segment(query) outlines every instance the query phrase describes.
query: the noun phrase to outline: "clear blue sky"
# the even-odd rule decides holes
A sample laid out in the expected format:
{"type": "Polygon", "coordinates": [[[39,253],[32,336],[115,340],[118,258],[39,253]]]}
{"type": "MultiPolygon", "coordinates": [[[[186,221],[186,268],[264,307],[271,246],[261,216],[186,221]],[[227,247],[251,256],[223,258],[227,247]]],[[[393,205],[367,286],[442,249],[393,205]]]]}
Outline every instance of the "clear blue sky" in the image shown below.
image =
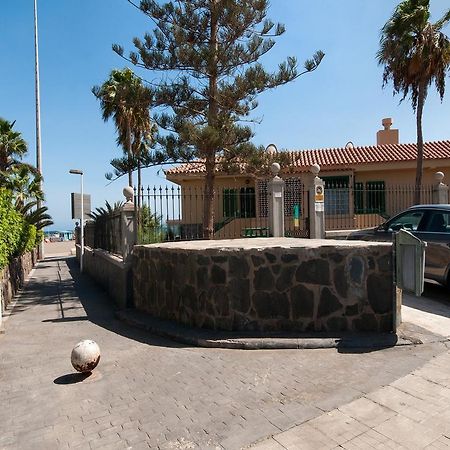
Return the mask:
{"type": "MultiPolygon", "coordinates": [[[[357,145],[373,144],[383,117],[393,116],[395,127],[400,128],[400,142],[415,142],[415,119],[409,102],[399,105],[399,97],[393,98],[391,88],[381,89],[382,69],[377,66],[375,56],[378,46],[380,29],[391,14],[398,0],[273,0],[269,17],[286,25],[287,31],[265,61],[269,66],[289,55],[297,56],[301,63],[319,48],[327,54],[318,71],[301,78],[294,83],[262,95],[256,115],[264,121],[255,127],[255,143],[266,145],[273,142],[280,148],[300,149],[344,146],[350,139],[357,145]]],[[[127,50],[132,48],[131,39],[151,29],[151,23],[125,0],[39,0],[39,17],[41,80],[43,166],[47,204],[55,222],[55,228],[71,228],[73,224],[70,218],[70,192],[79,191],[79,177],[67,174],[71,167],[85,170],[85,190],[92,195],[93,206],[102,206],[105,200],[113,201],[123,199],[121,192],[126,183],[125,177],[108,186],[104,174],[110,170],[109,160],[121,153],[116,146],[113,124],[102,122],[98,103],[91,92],[91,87],[104,81],[112,68],[123,68],[126,64],[110,49],[113,43],[123,44],[127,50]]],[[[0,117],[16,121],[16,129],[22,132],[29,145],[29,161],[35,163],[33,0],[0,0],[0,117]]],[[[426,140],[450,139],[450,97],[441,102],[432,90],[425,107],[424,130],[426,140]]],[[[145,184],[166,183],[163,174],[151,169],[144,171],[145,184]]],[[[435,19],[449,6],[448,0],[431,0],[432,11],[435,19]]],[[[139,72],[150,79],[149,73],[139,72]]]]}

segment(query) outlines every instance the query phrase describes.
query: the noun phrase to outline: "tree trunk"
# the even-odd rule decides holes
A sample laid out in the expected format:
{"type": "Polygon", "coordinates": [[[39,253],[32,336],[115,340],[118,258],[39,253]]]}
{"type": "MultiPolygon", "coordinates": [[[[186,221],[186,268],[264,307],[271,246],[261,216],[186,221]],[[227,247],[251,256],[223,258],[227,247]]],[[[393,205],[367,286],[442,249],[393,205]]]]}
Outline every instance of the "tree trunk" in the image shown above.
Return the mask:
{"type": "Polygon", "coordinates": [[[133,181],[131,163],[132,157],[132,153],[131,132],[131,128],[128,120],[127,133],[127,148],[128,162],[130,165],[128,169],[128,173],[129,185],[131,187],[133,187],[133,181]]]}
{"type": "Polygon", "coordinates": [[[137,171],[138,180],[137,197],[137,205],[139,209],[141,206],[141,193],[142,189],[141,170],[141,163],[138,154],[137,171]]]}
{"type": "Polygon", "coordinates": [[[419,87],[419,89],[416,118],[417,120],[417,159],[416,174],[415,187],[414,204],[420,204],[421,202],[422,174],[423,176],[423,159],[424,145],[423,138],[422,121],[423,111],[426,93],[426,86],[422,83],[419,87]]]}
{"type": "MultiPolygon", "coordinates": [[[[218,18],[216,0],[211,0],[210,48],[209,73],[209,98],[208,121],[208,126],[212,128],[217,128],[218,108],[218,103],[217,99],[218,89],[217,85],[218,81],[217,71],[218,57],[218,18]]],[[[206,151],[205,165],[206,173],[205,177],[204,194],[203,227],[203,237],[206,239],[212,239],[214,234],[214,201],[215,195],[214,191],[216,156],[217,149],[209,147],[206,151]]]]}

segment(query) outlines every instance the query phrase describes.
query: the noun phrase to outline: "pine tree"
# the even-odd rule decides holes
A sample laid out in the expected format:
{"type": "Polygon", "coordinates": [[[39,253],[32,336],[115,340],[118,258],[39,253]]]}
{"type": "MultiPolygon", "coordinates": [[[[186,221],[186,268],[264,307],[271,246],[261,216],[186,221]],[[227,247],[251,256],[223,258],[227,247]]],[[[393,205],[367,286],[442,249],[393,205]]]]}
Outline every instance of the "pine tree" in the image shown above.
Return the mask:
{"type": "Polygon", "coordinates": [[[153,86],[155,107],[167,108],[162,112],[155,115],[154,119],[162,131],[157,139],[163,149],[167,159],[178,160],[194,157],[202,160],[205,168],[203,221],[204,238],[212,238],[214,225],[214,184],[217,165],[222,163],[226,165],[262,156],[262,151],[251,143],[253,132],[248,123],[253,121],[249,116],[257,106],[257,95],[265,91],[289,83],[305,73],[316,70],[324,55],[320,50],[305,62],[304,70],[300,72],[296,58],[290,56],[273,72],[267,71],[259,61],[275,44],[274,38],[281,36],[285,31],[284,25],[274,23],[267,18],[269,0],[179,0],[162,3],[155,0],[142,0],[139,5],[127,0],[152,20],[153,30],[141,39],[135,38],[133,42],[136,50],[125,56],[123,46],[113,45],[114,51],[137,66],[153,71],[151,79],[160,78],[153,86]]]}

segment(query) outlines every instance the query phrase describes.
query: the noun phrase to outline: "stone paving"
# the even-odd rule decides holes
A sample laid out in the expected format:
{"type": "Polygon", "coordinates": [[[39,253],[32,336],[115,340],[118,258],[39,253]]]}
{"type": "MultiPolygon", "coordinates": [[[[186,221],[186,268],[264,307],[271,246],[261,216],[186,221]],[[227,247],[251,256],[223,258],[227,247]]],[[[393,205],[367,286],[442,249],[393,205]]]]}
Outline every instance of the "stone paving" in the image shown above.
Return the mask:
{"type": "Polygon", "coordinates": [[[252,446],[252,450],[281,449],[346,449],[350,450],[369,449],[435,449],[450,448],[450,352],[438,356],[414,372],[349,403],[330,411],[252,446]]]}
{"type": "Polygon", "coordinates": [[[398,449],[392,434],[397,430],[408,437],[407,428],[412,424],[422,436],[421,443],[439,448],[447,445],[447,438],[440,428],[450,421],[450,397],[442,397],[441,389],[450,389],[448,348],[440,343],[392,348],[381,351],[363,352],[346,352],[334,349],[314,350],[272,350],[250,351],[185,347],[126,326],[115,319],[109,299],[88,278],[80,276],[73,258],[48,258],[37,265],[27,287],[5,321],[6,334],[0,337],[0,449],[81,448],[240,449],[274,434],[276,438],[258,445],[263,448],[362,448],[379,445],[398,449]],[[70,362],[70,350],[80,339],[96,339],[102,351],[102,360],[93,375],[85,379],[74,374],[70,362]],[[436,374],[432,389],[427,381],[431,375],[436,374]],[[389,417],[381,422],[380,413],[389,417]],[[410,386],[418,392],[409,392],[410,386]]]}

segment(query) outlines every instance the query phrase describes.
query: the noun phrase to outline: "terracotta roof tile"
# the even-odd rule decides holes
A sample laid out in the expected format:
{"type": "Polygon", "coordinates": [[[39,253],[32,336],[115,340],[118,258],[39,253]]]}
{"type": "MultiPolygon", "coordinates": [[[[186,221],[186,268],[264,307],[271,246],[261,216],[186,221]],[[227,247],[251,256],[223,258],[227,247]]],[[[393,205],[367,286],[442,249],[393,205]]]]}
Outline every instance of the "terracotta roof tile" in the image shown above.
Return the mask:
{"type": "MultiPolygon", "coordinates": [[[[348,166],[364,164],[363,165],[382,163],[415,161],[417,152],[416,148],[416,144],[389,144],[378,146],[363,146],[351,148],[334,148],[302,150],[291,150],[287,152],[292,162],[290,172],[299,172],[308,171],[310,166],[317,163],[321,166],[321,170],[334,169],[341,169],[348,166]]],[[[450,159],[450,140],[429,142],[424,144],[424,160],[439,159],[450,159]]],[[[180,174],[189,175],[203,174],[205,171],[204,165],[200,161],[196,162],[184,164],[166,171],[167,176],[180,174]]],[[[244,166],[240,169],[244,172],[246,168],[244,166]]]]}

